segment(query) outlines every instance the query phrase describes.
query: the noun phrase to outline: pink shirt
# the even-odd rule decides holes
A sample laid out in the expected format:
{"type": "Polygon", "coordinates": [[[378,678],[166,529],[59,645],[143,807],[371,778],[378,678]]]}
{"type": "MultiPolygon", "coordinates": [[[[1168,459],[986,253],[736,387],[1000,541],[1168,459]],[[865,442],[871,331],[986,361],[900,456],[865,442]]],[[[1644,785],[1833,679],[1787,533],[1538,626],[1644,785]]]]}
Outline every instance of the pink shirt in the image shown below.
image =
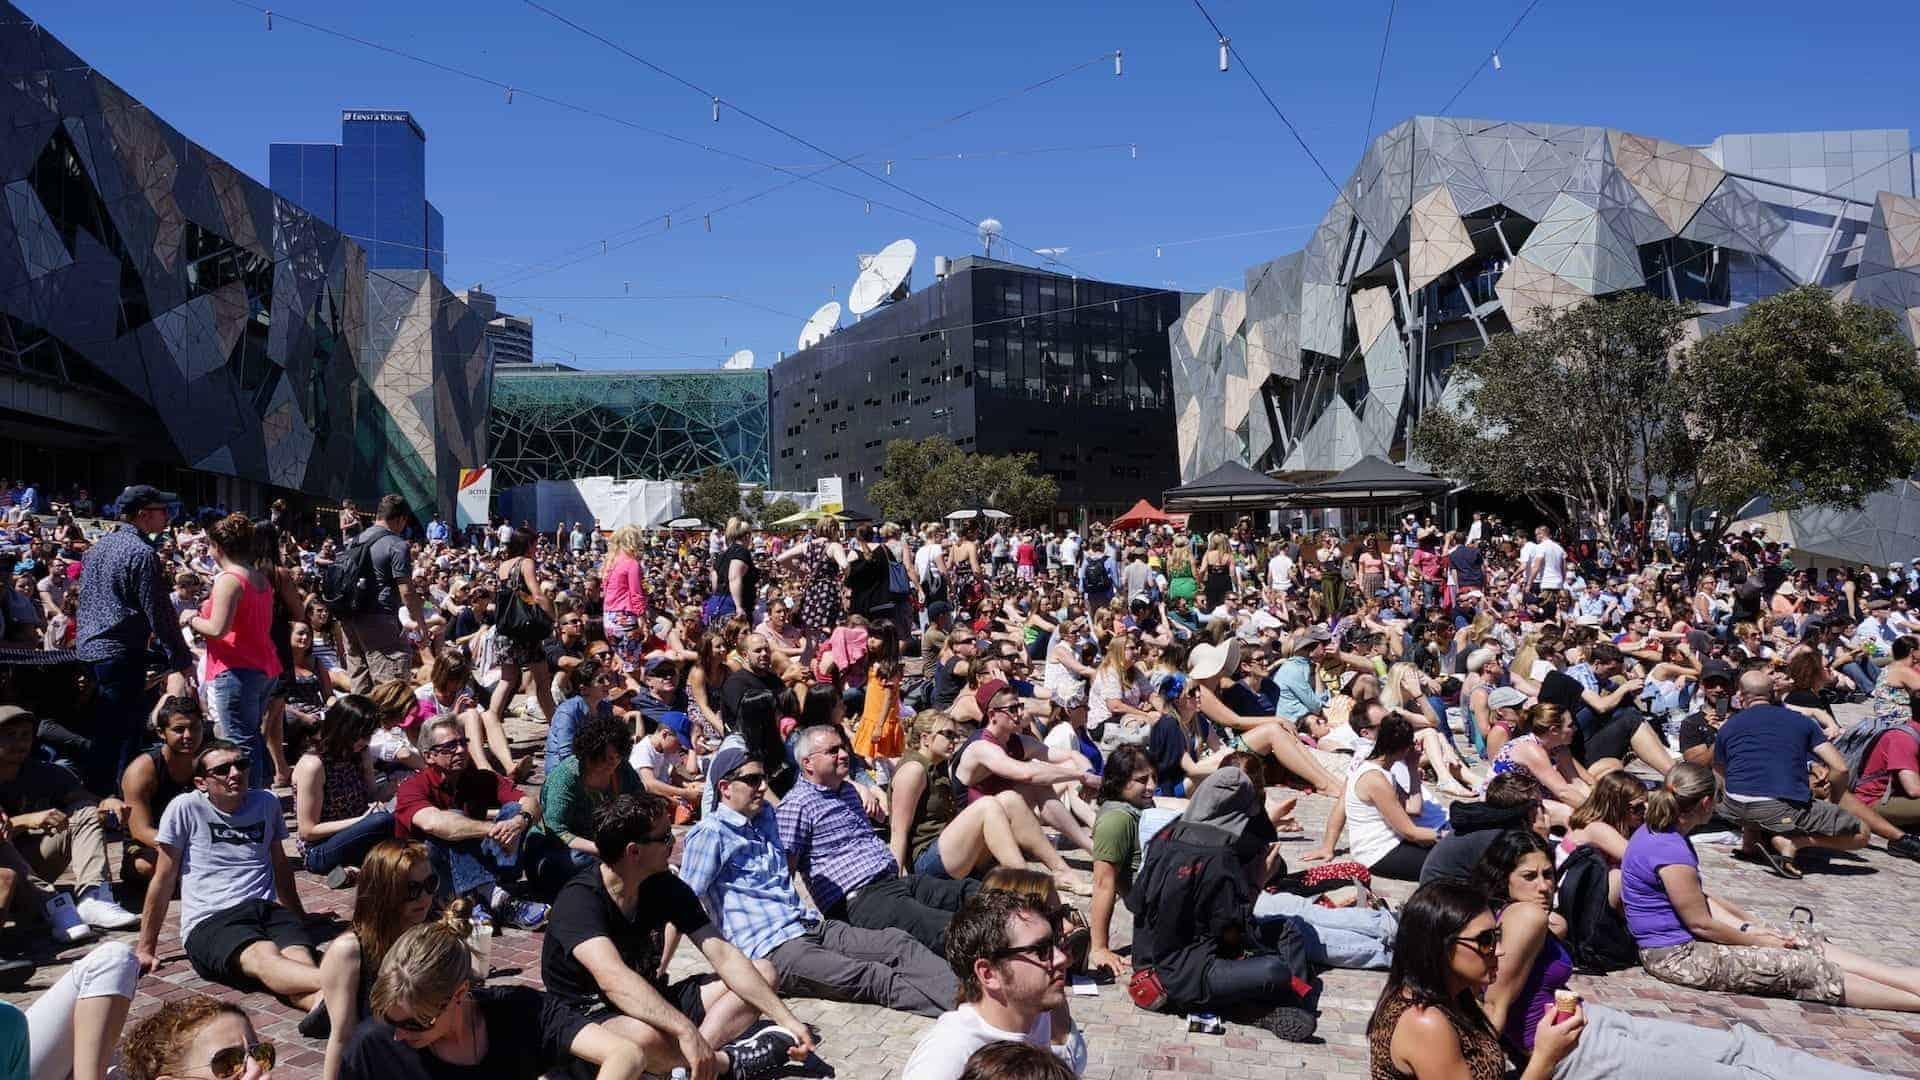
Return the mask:
{"type": "MultiPolygon", "coordinates": [[[[232,621],[226,634],[206,639],[207,653],[206,678],[211,679],[230,669],[259,671],[270,678],[279,675],[282,668],[270,636],[273,607],[273,590],[271,585],[256,590],[251,587],[246,576],[227,571],[241,582],[242,592],[235,608],[232,621]]],[[[210,618],[212,599],[210,595],[203,603],[199,613],[202,618],[210,618]]]]}
{"type": "Polygon", "coordinates": [[[639,564],[631,555],[621,552],[615,556],[604,585],[604,606],[606,610],[626,612],[635,615],[644,615],[648,609],[641,578],[639,564]]]}

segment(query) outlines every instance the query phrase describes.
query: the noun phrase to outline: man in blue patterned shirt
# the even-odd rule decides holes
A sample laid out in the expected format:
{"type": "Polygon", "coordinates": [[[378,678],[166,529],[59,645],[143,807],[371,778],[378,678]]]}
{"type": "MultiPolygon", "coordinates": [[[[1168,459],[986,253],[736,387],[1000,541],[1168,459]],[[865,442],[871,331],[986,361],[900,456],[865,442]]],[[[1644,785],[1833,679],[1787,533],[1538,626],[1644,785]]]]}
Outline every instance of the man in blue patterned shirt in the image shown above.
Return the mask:
{"type": "Polygon", "coordinates": [[[166,659],[168,695],[186,695],[194,660],[181,633],[179,620],[169,598],[170,583],[161,560],[147,537],[167,529],[170,506],[178,497],[141,483],[127,487],[118,500],[120,516],[131,525],[108,533],[91,546],[84,559],[76,618],[78,658],[89,663],[98,688],[90,752],[80,766],[89,789],[108,793],[117,790],[121,772],[141,735],[149,701],[146,684],[150,640],[156,640],[166,659]]]}
{"type": "Polygon", "coordinates": [[[679,875],[724,932],[725,937],[750,958],[771,962],[783,992],[878,1005],[938,1017],[954,999],[958,981],[947,963],[903,930],[858,928],[836,919],[825,919],[805,908],[791,881],[788,856],[780,841],[773,811],[766,803],[766,767],[749,755],[716,780],[717,800],[713,809],[688,833],[679,875]]]}
{"type": "Polygon", "coordinates": [[[821,724],[801,731],[796,747],[802,777],[777,807],[779,839],[795,870],[803,874],[810,895],[823,913],[844,919],[856,927],[904,929],[936,953],[944,953],[945,931],[955,911],[980,885],[974,880],[957,881],[934,875],[906,875],[869,820],[854,786],[847,781],[851,751],[839,728],[821,724]]]}

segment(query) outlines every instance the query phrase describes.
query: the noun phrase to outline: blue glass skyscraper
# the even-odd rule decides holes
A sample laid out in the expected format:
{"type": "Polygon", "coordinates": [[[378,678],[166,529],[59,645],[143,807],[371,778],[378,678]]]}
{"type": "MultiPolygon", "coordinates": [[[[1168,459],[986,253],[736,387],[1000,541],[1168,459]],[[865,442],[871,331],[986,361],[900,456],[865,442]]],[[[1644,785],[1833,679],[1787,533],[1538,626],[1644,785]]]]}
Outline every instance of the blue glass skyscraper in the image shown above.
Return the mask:
{"type": "Polygon", "coordinates": [[[368,269],[427,270],[444,277],[444,223],[440,213],[425,196],[425,133],[408,111],[350,108],[342,112],[342,142],[338,144],[275,143],[270,146],[270,182],[274,192],[311,211],[360,243],[366,249],[368,269]]]}

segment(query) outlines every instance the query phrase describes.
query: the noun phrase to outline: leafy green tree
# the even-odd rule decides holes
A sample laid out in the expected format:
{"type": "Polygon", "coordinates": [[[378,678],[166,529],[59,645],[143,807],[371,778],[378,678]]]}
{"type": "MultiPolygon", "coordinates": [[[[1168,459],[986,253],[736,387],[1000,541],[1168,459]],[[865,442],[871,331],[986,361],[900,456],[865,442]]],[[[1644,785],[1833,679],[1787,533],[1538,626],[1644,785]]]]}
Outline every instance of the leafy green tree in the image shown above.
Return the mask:
{"type": "Polygon", "coordinates": [[[682,503],[686,513],[712,525],[723,526],[729,518],[737,515],[742,507],[737,473],[723,466],[710,466],[682,488],[682,503]]]}
{"type": "Polygon", "coordinates": [[[1645,292],[1632,292],[1556,312],[1542,312],[1535,328],[1495,337],[1485,352],[1458,363],[1453,378],[1467,380],[1462,411],[1432,406],[1422,416],[1412,438],[1415,453],[1443,473],[1485,490],[1526,499],[1545,515],[1563,525],[1579,519],[1605,526],[1636,500],[1645,513],[1677,415],[1671,364],[1691,311],[1645,292]]]}
{"type": "Polygon", "coordinates": [[[1920,364],[1894,313],[1853,303],[1835,304],[1829,292],[1809,285],[1753,303],[1741,321],[1707,336],[1691,348],[1675,378],[1687,412],[1686,436],[1668,457],[1673,480],[1692,494],[1696,508],[1720,511],[1723,523],[1746,500],[1763,494],[1781,511],[1814,504],[1859,508],[1869,496],[1920,467],[1920,364]]]}
{"type": "Polygon", "coordinates": [[[783,495],[764,507],[763,514],[759,520],[763,524],[779,521],[800,511],[803,507],[791,497],[783,495]]]}
{"type": "Polygon", "coordinates": [[[776,518],[767,514],[767,500],[764,488],[757,486],[749,488],[742,498],[742,508],[747,517],[756,524],[763,524],[776,518]]]}
{"type": "Polygon", "coordinates": [[[1036,455],[1028,453],[1009,455],[986,455],[964,452],[944,437],[936,436],[923,440],[894,440],[888,443],[882,478],[868,489],[869,498],[889,518],[907,521],[935,520],[954,510],[994,508],[1003,510],[1022,521],[1042,520],[1060,499],[1056,480],[1038,471],[1036,455]]]}

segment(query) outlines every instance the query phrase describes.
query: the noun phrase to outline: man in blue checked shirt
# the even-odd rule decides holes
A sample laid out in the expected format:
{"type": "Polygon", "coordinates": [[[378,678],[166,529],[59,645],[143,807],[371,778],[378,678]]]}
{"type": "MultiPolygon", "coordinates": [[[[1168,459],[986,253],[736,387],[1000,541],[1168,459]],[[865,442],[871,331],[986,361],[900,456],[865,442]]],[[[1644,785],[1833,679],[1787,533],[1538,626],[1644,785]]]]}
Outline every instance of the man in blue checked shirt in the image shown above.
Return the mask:
{"type": "Polygon", "coordinates": [[[823,913],[842,918],[856,927],[904,929],[936,954],[944,954],[946,928],[961,905],[980,885],[969,878],[958,882],[939,874],[904,875],[890,848],[878,837],[853,784],[848,781],[850,749],[838,726],[818,725],[802,730],[795,746],[802,777],[780,802],[776,815],[780,842],[794,870],[803,875],[809,894],[823,913]]]}
{"type": "Polygon", "coordinates": [[[679,876],[734,945],[753,960],[772,964],[782,991],[799,995],[874,1004],[937,1018],[955,999],[957,980],[949,964],[901,929],[863,929],[835,919],[825,919],[804,907],[793,883],[773,811],[766,803],[767,767],[750,755],[715,779],[717,802],[687,836],[679,876]]]}

